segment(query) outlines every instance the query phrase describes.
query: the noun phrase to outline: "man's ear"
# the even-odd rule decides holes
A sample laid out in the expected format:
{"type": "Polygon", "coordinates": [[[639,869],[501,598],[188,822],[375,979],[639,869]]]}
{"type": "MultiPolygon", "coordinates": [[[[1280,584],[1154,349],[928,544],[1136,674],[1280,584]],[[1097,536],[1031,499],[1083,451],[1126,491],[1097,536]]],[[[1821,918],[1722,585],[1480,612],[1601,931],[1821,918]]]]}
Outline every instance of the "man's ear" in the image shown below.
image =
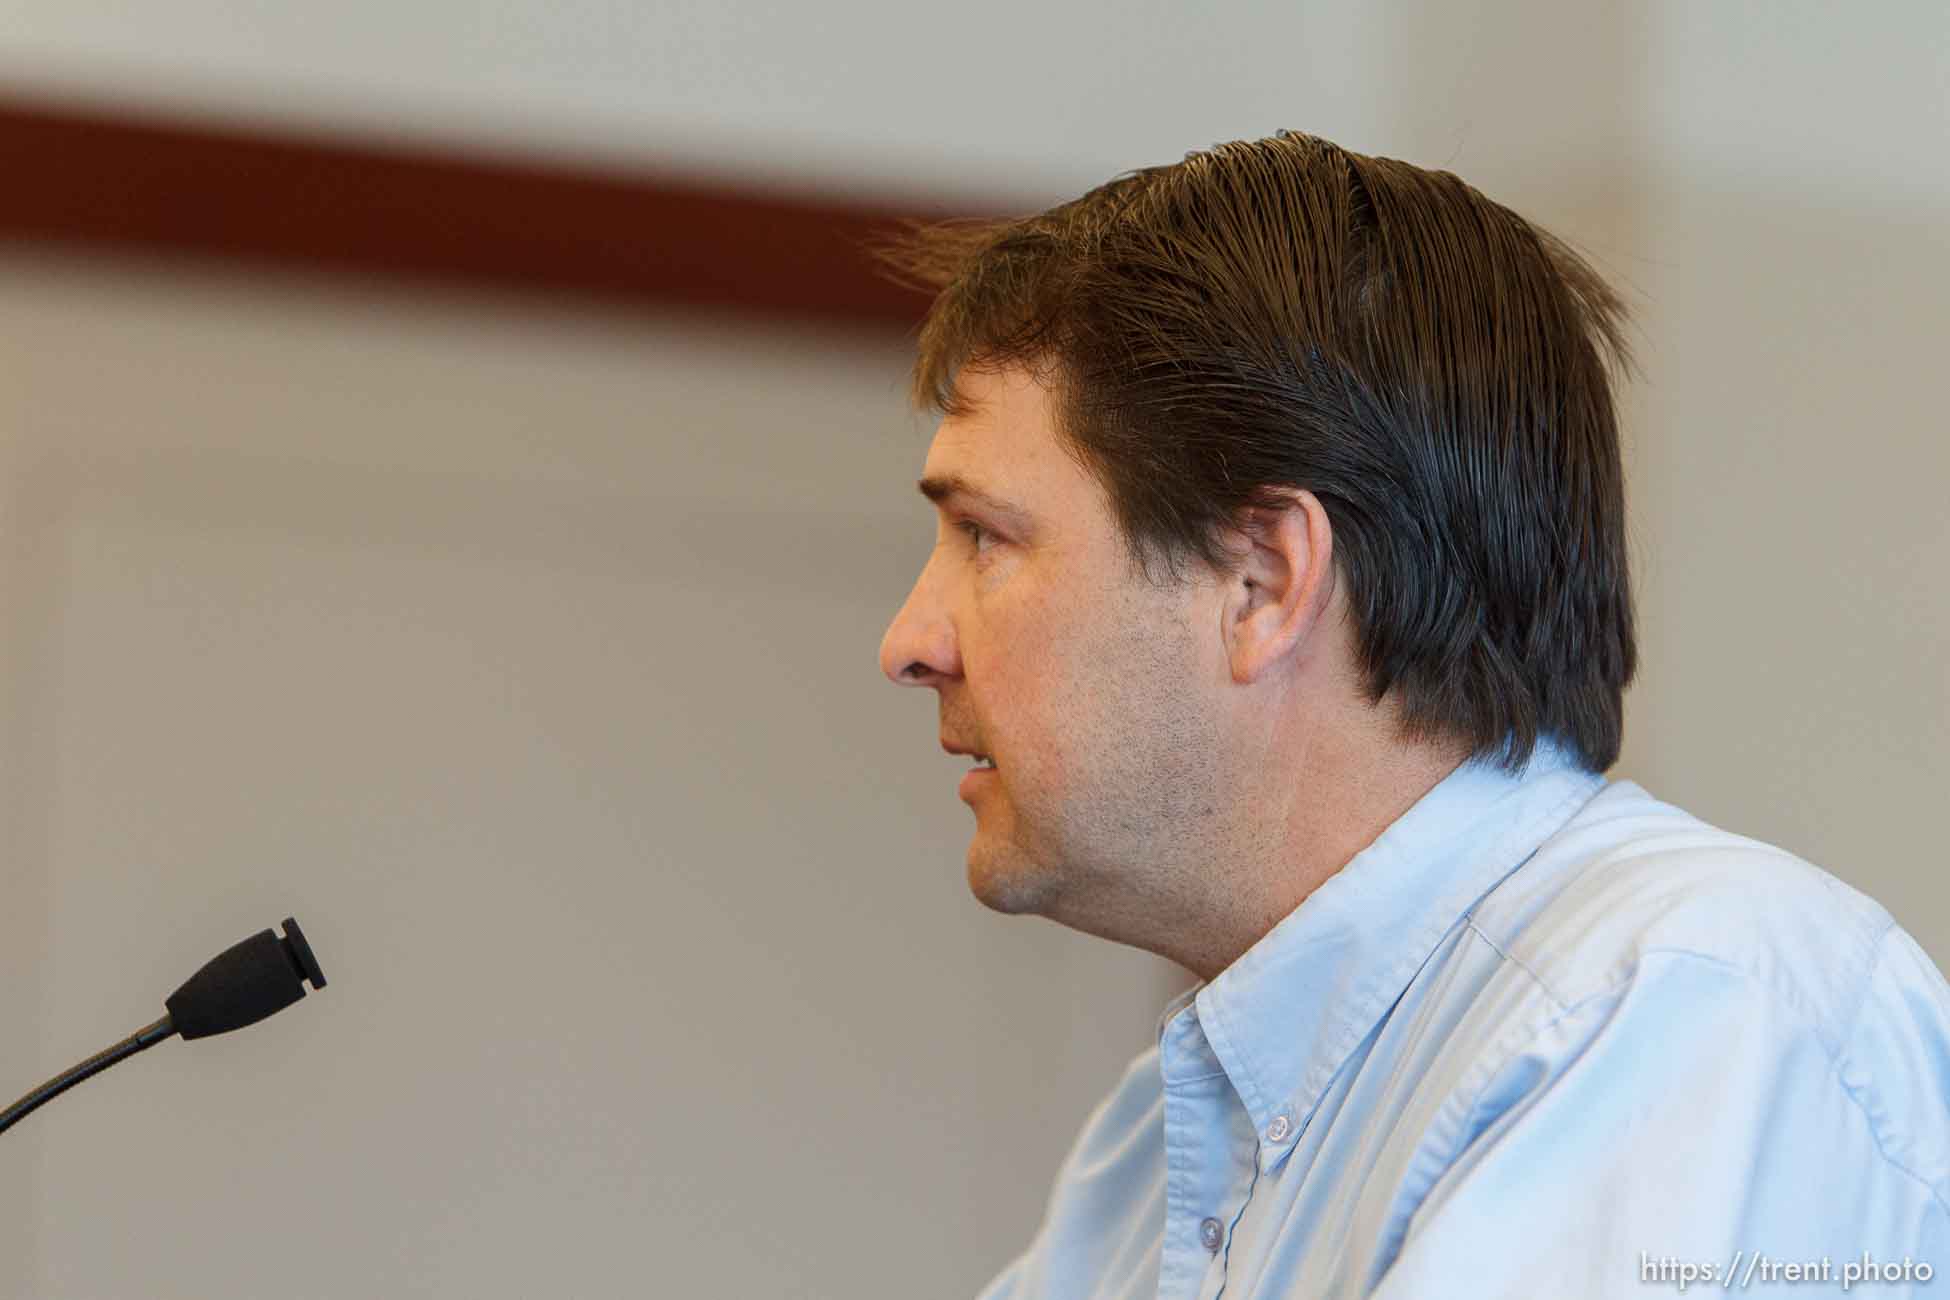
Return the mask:
{"type": "Polygon", "coordinates": [[[1285,504],[1277,509],[1251,508],[1229,540],[1243,560],[1227,587],[1221,623],[1235,683],[1244,684],[1259,679],[1271,666],[1301,652],[1321,625],[1335,586],[1331,525],[1324,507],[1312,493],[1302,489],[1284,489],[1285,504]]]}

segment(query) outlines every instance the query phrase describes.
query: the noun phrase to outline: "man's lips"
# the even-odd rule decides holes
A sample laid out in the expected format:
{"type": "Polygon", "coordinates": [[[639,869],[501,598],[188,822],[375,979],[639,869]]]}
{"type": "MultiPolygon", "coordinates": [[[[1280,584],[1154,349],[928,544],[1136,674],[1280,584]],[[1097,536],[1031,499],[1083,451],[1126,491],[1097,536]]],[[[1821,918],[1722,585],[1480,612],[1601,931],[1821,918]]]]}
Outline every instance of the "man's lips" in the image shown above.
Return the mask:
{"type": "Polygon", "coordinates": [[[966,800],[974,793],[993,783],[997,775],[996,770],[988,767],[975,767],[966,772],[961,780],[958,792],[961,798],[966,800]]]}
{"type": "Polygon", "coordinates": [[[960,786],[960,794],[965,799],[974,791],[980,789],[996,772],[991,754],[987,763],[982,762],[983,752],[944,737],[941,742],[943,749],[949,753],[975,758],[978,763],[963,776],[960,786]]]}

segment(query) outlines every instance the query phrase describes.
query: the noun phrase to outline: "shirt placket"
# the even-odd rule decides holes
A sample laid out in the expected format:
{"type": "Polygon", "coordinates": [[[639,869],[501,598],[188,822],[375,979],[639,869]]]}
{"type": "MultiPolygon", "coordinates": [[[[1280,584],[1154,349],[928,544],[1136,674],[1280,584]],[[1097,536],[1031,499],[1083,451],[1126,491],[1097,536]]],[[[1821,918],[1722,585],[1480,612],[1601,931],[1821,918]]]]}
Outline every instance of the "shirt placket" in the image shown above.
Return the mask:
{"type": "Polygon", "coordinates": [[[1254,1181],[1256,1143],[1249,1115],[1189,1013],[1165,1035],[1160,1059],[1165,1073],[1166,1218],[1159,1272],[1159,1300],[1209,1300],[1223,1289],[1229,1235],[1254,1181]]]}

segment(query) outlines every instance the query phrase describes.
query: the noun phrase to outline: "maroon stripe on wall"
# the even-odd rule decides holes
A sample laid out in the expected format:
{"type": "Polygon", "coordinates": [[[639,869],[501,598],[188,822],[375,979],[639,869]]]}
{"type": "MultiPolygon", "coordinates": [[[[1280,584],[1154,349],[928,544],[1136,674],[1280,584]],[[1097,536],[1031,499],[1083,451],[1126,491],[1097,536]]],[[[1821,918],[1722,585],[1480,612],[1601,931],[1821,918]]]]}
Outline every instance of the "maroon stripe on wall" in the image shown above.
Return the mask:
{"type": "Polygon", "coordinates": [[[210,128],[0,101],[0,241],[92,251],[231,260],[305,270],[373,275],[654,306],[684,305],[786,318],[902,329],[917,323],[927,299],[880,276],[862,245],[908,218],[971,214],[899,204],[783,198],[652,175],[476,157],[427,147],[381,147],[273,133],[210,128]]]}

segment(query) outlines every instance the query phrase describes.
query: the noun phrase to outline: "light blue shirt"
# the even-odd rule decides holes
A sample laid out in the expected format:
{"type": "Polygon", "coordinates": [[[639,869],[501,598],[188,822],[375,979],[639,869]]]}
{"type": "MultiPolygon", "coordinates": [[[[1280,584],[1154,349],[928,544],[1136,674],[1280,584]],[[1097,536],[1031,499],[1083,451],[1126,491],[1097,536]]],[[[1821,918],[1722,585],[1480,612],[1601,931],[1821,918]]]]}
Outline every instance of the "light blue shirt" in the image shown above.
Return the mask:
{"type": "Polygon", "coordinates": [[[1899,1296],[1950,1262],[1950,985],[1877,903],[1787,852],[1710,827],[1628,782],[1609,783],[1544,747],[1519,778],[1475,762],[1457,769],[1222,973],[1173,1000],[1160,1020],[1158,1037],[1090,1116],[1060,1170],[1035,1239],[983,1294],[990,1300],[1134,1298],[1655,1296],[1723,1289],[1789,1295],[1899,1296]]]}

